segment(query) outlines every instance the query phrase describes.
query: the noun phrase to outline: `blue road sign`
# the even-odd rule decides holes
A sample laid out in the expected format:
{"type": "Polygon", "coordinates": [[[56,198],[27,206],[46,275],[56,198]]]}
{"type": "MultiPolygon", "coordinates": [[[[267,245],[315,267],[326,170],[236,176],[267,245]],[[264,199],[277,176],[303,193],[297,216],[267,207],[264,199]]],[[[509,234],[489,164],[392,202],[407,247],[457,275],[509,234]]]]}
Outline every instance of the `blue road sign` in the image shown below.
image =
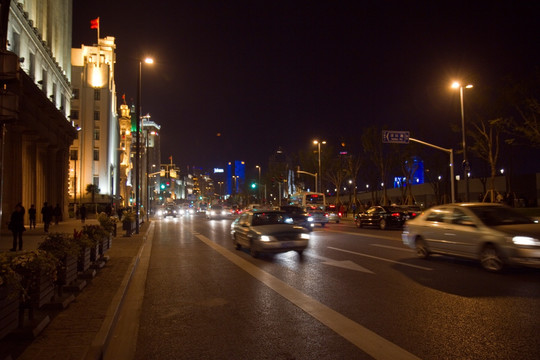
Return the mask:
{"type": "Polygon", "coordinates": [[[410,132],[408,131],[393,131],[386,130],[382,131],[382,142],[385,143],[389,143],[408,144],[409,142],[410,132]]]}

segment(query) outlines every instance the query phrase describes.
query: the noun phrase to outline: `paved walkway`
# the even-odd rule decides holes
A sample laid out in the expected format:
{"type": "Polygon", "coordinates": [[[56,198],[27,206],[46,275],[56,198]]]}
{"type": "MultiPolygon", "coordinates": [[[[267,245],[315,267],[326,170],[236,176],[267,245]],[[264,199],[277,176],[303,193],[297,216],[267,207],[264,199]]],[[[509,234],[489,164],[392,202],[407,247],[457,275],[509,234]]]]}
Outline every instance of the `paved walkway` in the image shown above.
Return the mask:
{"type": "MultiPolygon", "coordinates": [[[[100,359],[110,333],[133,271],[137,264],[140,249],[144,241],[149,224],[141,224],[140,233],[129,237],[123,236],[124,232],[118,231],[117,237],[113,238],[111,249],[107,253],[109,259],[107,263],[78,295],[68,308],[60,311],[56,310],[46,311],[53,319],[46,328],[34,339],[27,340],[10,335],[0,341],[0,360],[8,359],[39,360],[100,359]]],[[[23,249],[28,250],[36,248],[46,235],[42,224],[35,229],[28,230],[24,233],[23,242],[23,249]]],[[[79,220],[69,220],[50,227],[50,232],[58,232],[71,233],[75,229],[81,229],[83,225],[79,220]]],[[[12,244],[11,233],[2,228],[0,251],[9,251],[12,244]]],[[[97,224],[97,220],[89,219],[85,224],[97,224]]]]}

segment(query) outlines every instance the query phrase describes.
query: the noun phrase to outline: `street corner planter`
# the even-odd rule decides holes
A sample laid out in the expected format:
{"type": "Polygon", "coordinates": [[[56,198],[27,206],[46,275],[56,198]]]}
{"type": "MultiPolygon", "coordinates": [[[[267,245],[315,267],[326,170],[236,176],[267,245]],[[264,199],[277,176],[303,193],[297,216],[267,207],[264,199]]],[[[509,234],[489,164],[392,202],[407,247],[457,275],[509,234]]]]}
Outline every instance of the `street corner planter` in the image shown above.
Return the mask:
{"type": "Polygon", "coordinates": [[[61,264],[58,268],[57,273],[57,282],[59,295],[62,295],[62,290],[64,286],[68,286],[74,282],[77,278],[78,268],[78,257],[71,255],[67,255],[62,259],[61,264]]]}
{"type": "Polygon", "coordinates": [[[100,256],[100,245],[99,243],[95,245],[90,247],[90,258],[91,262],[95,262],[99,260],[100,256]]]}
{"type": "Polygon", "coordinates": [[[123,224],[123,230],[125,230],[126,231],[125,236],[131,236],[133,233],[136,227],[136,221],[124,220],[122,224],[123,224]]]}
{"type": "Polygon", "coordinates": [[[16,329],[19,323],[19,296],[12,294],[8,288],[0,285],[0,339],[4,338],[7,335],[16,329]]]}
{"type": "Polygon", "coordinates": [[[103,255],[110,249],[112,240],[112,235],[108,235],[104,237],[103,237],[99,244],[100,248],[100,254],[103,255]]]}
{"type": "Polygon", "coordinates": [[[77,263],[77,270],[82,273],[86,272],[90,267],[92,262],[91,257],[91,248],[89,247],[85,247],[80,251],[77,263]]]}

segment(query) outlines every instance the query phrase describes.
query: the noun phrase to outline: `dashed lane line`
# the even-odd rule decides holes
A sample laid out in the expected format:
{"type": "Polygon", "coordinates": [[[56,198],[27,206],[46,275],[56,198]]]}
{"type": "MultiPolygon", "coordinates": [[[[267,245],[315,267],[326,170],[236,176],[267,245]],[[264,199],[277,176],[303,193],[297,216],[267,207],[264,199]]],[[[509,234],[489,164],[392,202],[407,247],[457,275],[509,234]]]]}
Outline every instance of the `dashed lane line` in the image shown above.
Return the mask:
{"type": "Polygon", "coordinates": [[[352,343],[360,349],[376,359],[400,359],[404,360],[413,359],[419,359],[418,357],[359,324],[326,306],[309,296],[294,288],[272,275],[266,272],[239,256],[219,245],[203,235],[197,233],[195,236],[200,240],[258,280],[294,304],[332,330],[352,343]]]}
{"type": "Polygon", "coordinates": [[[357,252],[344,249],[342,249],[334,247],[327,247],[330,249],[343,252],[374,259],[378,260],[397,264],[401,265],[415,268],[430,271],[434,269],[430,268],[429,268],[406,263],[388,259],[374,256],[357,252]]]}

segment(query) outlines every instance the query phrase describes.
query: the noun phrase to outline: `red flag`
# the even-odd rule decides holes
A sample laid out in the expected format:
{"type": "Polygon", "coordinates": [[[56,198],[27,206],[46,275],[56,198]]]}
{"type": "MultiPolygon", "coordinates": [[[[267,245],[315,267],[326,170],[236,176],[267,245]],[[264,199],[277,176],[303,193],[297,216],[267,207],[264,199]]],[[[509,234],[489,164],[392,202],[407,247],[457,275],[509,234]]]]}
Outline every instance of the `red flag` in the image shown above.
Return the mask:
{"type": "Polygon", "coordinates": [[[90,21],[91,25],[91,29],[99,29],[99,17],[95,19],[93,19],[90,21]]]}

